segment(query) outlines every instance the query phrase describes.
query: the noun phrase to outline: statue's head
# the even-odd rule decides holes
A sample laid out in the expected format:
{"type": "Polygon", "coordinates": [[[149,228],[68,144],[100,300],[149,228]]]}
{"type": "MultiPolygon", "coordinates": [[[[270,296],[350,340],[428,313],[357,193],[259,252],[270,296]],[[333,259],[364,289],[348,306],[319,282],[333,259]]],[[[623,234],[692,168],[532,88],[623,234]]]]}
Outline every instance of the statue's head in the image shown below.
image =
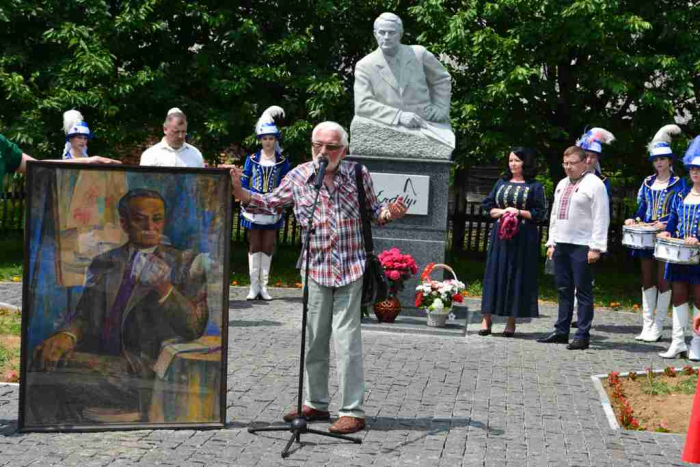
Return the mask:
{"type": "Polygon", "coordinates": [[[400,18],[396,15],[392,13],[383,13],[374,21],[374,35],[380,49],[385,53],[393,56],[396,52],[401,42],[401,38],[403,34],[403,24],[400,18]]]}

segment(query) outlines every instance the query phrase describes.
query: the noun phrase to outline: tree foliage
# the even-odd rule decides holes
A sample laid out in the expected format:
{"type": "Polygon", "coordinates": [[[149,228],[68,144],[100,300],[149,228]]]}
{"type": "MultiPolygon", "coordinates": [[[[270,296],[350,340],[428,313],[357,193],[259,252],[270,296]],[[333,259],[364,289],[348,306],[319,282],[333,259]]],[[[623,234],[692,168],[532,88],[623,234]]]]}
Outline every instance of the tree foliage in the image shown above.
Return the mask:
{"type": "MultiPolygon", "coordinates": [[[[613,132],[619,140],[605,154],[604,166],[613,170],[634,167],[643,173],[649,173],[645,146],[659,127],[673,122],[675,116],[691,116],[697,114],[698,70],[700,56],[698,28],[700,9],[695,2],[668,0],[544,0],[540,1],[516,0],[454,2],[437,0],[427,0],[411,8],[411,14],[418,18],[423,31],[419,39],[429,47],[451,57],[455,89],[453,123],[460,138],[460,155],[467,159],[488,159],[495,154],[503,155],[511,145],[531,145],[543,152],[553,175],[563,174],[559,164],[563,150],[582,134],[587,126],[601,126],[613,132]]],[[[694,136],[697,131],[691,119],[684,126],[687,136],[694,136]]],[[[680,141],[675,153],[682,154],[685,145],[680,141]]]]}
{"type": "MultiPolygon", "coordinates": [[[[513,145],[533,145],[544,154],[554,177],[562,174],[559,163],[563,149],[574,142],[587,125],[606,127],[619,139],[605,154],[605,169],[632,168],[628,174],[649,173],[645,145],[657,129],[680,115],[686,118],[683,128],[689,137],[698,132],[692,118],[697,112],[697,93],[700,88],[700,7],[694,2],[675,0],[425,0],[419,2],[324,0],[243,0],[236,2],[213,0],[0,0],[0,130],[39,157],[58,157],[62,144],[61,113],[73,107],[82,111],[97,137],[91,144],[91,154],[112,155],[160,134],[160,126],[167,110],[177,105],[188,114],[190,135],[211,161],[220,150],[238,142],[254,148],[253,126],[263,109],[278,104],[286,110],[284,145],[298,162],[304,159],[311,127],[320,120],[333,119],[348,127],[353,113],[353,65],[376,46],[371,33],[374,18],[383,11],[395,11],[405,21],[404,43],[421,43],[443,58],[453,77],[452,120],[459,144],[454,159],[462,165],[493,160],[513,145]]],[[[684,141],[677,142],[676,154],[683,153],[684,141]]]]}

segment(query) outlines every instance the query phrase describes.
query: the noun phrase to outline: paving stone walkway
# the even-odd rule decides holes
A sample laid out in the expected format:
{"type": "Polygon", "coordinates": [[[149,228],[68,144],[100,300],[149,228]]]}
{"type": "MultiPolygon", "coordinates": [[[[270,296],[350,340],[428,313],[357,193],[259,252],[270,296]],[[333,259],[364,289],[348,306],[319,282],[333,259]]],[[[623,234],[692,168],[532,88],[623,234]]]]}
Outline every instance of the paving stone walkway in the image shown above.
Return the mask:
{"type": "MultiPolygon", "coordinates": [[[[615,371],[640,371],[647,367],[662,368],[670,364],[656,355],[668,343],[640,344],[632,339],[638,329],[638,314],[596,311],[589,351],[566,351],[564,346],[539,344],[534,339],[550,331],[557,311],[553,305],[541,305],[541,318],[519,323],[516,338],[501,338],[502,322],[495,321],[493,336],[478,337],[478,301],[468,300],[469,310],[476,311],[465,335],[431,335],[412,332],[391,333],[392,325],[366,325],[363,334],[368,429],[360,433],[363,443],[359,445],[310,434],[302,435],[302,447],[295,446],[290,457],[283,461],[279,456],[289,437],[288,432],[248,434],[246,427],[280,423],[283,412],[295,405],[301,316],[301,291],[273,289],[274,302],[244,302],[245,289],[231,288],[227,408],[228,426],[221,430],[151,430],[95,433],[21,434],[16,431],[19,391],[16,386],[0,385],[0,466],[123,466],[127,465],[212,466],[595,466],[679,465],[684,436],[611,430],[590,376],[615,371]]],[[[21,284],[0,283],[0,302],[21,304],[21,284]]],[[[332,396],[337,390],[333,367],[331,379],[332,396]]],[[[314,428],[326,430],[328,423],[314,423],[314,428]]],[[[674,360],[676,367],[688,362],[674,360]]],[[[339,408],[331,404],[332,414],[339,408]]]]}

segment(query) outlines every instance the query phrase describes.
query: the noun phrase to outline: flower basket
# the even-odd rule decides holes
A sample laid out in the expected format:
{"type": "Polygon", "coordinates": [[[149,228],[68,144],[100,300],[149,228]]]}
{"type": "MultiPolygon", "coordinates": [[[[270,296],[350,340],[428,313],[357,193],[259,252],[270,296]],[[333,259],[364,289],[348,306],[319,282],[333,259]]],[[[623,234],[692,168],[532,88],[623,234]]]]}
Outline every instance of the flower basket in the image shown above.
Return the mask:
{"type": "Polygon", "coordinates": [[[423,308],[426,312],[427,320],[427,325],[433,327],[444,327],[449,313],[455,302],[461,303],[463,299],[461,293],[465,288],[465,284],[459,281],[453,269],[449,265],[431,263],[425,269],[421,275],[422,283],[415,288],[417,292],[416,297],[415,306],[423,308]],[[434,270],[446,270],[451,273],[453,278],[443,281],[437,281],[432,279],[430,275],[434,270]]]}
{"type": "Polygon", "coordinates": [[[427,325],[431,327],[445,327],[447,319],[449,313],[426,312],[427,320],[427,325]]]}

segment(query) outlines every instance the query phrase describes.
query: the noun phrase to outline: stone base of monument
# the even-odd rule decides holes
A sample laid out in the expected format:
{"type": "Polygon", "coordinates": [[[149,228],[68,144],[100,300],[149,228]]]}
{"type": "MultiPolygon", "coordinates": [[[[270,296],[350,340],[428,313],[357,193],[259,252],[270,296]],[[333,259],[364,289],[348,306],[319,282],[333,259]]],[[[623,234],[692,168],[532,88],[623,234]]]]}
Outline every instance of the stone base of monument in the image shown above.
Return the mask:
{"type": "MultiPolygon", "coordinates": [[[[350,154],[359,154],[372,157],[388,157],[399,154],[407,158],[433,160],[450,161],[453,148],[431,137],[431,133],[429,129],[419,130],[412,130],[402,127],[392,127],[365,118],[354,116],[351,126],[350,154]]],[[[454,140],[454,134],[450,135],[454,140]]],[[[434,136],[438,136],[437,132],[434,136]]]]}
{"type": "MultiPolygon", "coordinates": [[[[382,187],[375,182],[375,191],[380,201],[387,198],[391,201],[399,195],[412,201],[423,201],[427,197],[427,207],[421,210],[422,214],[407,214],[404,218],[381,227],[373,225],[373,241],[376,254],[394,247],[399,248],[402,253],[412,255],[419,268],[419,273],[405,282],[405,289],[398,295],[405,312],[410,309],[417,310],[415,306],[415,288],[419,281],[420,274],[425,266],[430,263],[444,263],[447,244],[448,224],[448,192],[451,161],[426,161],[402,158],[376,157],[361,155],[349,155],[346,159],[361,163],[367,167],[375,181],[379,178],[401,180],[400,189],[404,193],[396,193],[395,187],[382,187]],[[412,183],[413,178],[420,179],[420,183],[412,183]],[[381,174],[394,174],[387,178],[381,174]]],[[[443,279],[436,273],[433,278],[437,280],[443,279]]],[[[414,206],[422,204],[417,202],[414,206]]]]}

